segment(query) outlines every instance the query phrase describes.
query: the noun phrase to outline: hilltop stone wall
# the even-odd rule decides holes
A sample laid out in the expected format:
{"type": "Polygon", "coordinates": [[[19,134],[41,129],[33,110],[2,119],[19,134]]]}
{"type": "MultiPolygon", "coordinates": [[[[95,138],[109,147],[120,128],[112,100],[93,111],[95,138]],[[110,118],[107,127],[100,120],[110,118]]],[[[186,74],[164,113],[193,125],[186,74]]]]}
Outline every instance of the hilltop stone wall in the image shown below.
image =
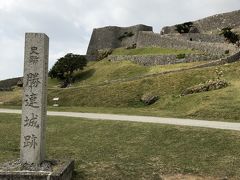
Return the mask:
{"type": "Polygon", "coordinates": [[[226,50],[228,50],[230,55],[235,53],[239,50],[234,45],[225,43],[219,43],[201,42],[185,40],[181,38],[173,37],[175,36],[162,35],[154,33],[148,32],[140,32],[138,36],[137,45],[138,48],[145,47],[161,47],[165,48],[182,49],[192,49],[199,50],[202,52],[209,53],[215,55],[220,55],[224,54],[226,50]]]}
{"type": "MultiPolygon", "coordinates": [[[[208,17],[195,21],[193,21],[193,25],[202,33],[207,32],[209,33],[214,32],[218,32],[223,28],[227,27],[238,28],[240,27],[240,23],[239,19],[240,15],[240,10],[235,11],[226,13],[219,14],[208,17]]],[[[177,33],[175,26],[167,26],[163,28],[162,27],[161,34],[170,34],[177,33]]]]}
{"type": "Polygon", "coordinates": [[[152,31],[152,27],[144,25],[138,25],[134,26],[128,27],[123,27],[111,26],[95,29],[93,31],[88,48],[87,53],[87,55],[95,55],[97,54],[97,50],[102,49],[112,49],[122,47],[130,46],[136,43],[137,39],[138,39],[138,35],[140,31],[152,31]]]}

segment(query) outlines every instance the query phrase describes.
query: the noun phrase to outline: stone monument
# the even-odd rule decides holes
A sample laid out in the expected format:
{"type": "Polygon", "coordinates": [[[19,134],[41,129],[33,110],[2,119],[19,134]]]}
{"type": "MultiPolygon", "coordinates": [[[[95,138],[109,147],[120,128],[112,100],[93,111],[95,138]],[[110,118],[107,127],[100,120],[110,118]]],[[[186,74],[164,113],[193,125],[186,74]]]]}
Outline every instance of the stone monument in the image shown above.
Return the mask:
{"type": "Polygon", "coordinates": [[[21,163],[34,164],[39,165],[45,158],[45,124],[46,118],[47,96],[47,90],[48,64],[48,60],[49,38],[45,34],[35,33],[26,33],[25,40],[25,49],[24,72],[23,85],[24,91],[23,95],[22,112],[21,136],[20,153],[21,163]]]}
{"type": "Polygon", "coordinates": [[[47,90],[48,68],[49,44],[49,40],[48,36],[42,33],[25,33],[25,38],[24,72],[23,85],[22,110],[21,135],[20,146],[20,160],[16,160],[0,165],[0,180],[20,180],[24,179],[33,180],[69,180],[71,179],[74,166],[74,161],[62,160],[46,160],[45,151],[45,137],[47,113],[47,90]]]}

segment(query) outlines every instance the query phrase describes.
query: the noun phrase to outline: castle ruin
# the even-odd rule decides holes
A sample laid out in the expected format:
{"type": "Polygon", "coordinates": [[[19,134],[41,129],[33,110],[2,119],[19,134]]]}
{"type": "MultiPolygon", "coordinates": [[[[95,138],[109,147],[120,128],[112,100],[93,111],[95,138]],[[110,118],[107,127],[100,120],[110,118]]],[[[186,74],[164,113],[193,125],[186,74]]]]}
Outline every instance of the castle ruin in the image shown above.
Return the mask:
{"type": "MultiPolygon", "coordinates": [[[[176,26],[167,26],[161,29],[160,33],[154,33],[152,26],[139,25],[128,27],[121,27],[111,26],[95,29],[93,31],[87,52],[87,57],[93,61],[99,50],[106,49],[126,48],[131,47],[136,48],[153,47],[157,47],[175,49],[186,49],[197,50],[204,53],[204,55],[187,57],[181,61],[184,62],[206,60],[214,60],[225,57],[227,51],[227,57],[236,54],[239,50],[239,48],[232,44],[226,42],[225,37],[218,35],[222,28],[230,27],[238,31],[240,27],[240,23],[239,19],[240,15],[240,10],[216,15],[192,22],[193,26],[188,33],[178,33],[176,30],[176,26]]],[[[138,63],[146,65],[177,63],[178,60],[170,55],[169,56],[163,55],[149,57],[133,56],[126,56],[128,57],[110,55],[108,59],[115,60],[131,60],[138,63]]]]}

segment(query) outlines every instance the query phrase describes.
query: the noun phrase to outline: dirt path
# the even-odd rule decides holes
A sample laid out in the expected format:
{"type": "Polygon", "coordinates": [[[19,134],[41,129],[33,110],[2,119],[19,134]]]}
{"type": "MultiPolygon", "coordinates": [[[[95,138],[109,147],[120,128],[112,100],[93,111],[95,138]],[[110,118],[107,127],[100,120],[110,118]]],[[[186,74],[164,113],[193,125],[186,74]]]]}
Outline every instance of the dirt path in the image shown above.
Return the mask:
{"type": "MultiPolygon", "coordinates": [[[[234,130],[240,131],[240,123],[223,122],[217,121],[194,120],[188,119],[168,118],[155,117],[149,116],[140,116],[124,115],[108,114],[92,113],[88,113],[68,112],[60,112],[48,111],[47,115],[52,116],[53,116],[76,117],[97,120],[105,120],[126,121],[137,122],[156,123],[174,125],[187,126],[198,127],[213,128],[217,129],[234,130]]],[[[0,109],[0,113],[21,114],[21,110],[5,109],[0,109]]]]}

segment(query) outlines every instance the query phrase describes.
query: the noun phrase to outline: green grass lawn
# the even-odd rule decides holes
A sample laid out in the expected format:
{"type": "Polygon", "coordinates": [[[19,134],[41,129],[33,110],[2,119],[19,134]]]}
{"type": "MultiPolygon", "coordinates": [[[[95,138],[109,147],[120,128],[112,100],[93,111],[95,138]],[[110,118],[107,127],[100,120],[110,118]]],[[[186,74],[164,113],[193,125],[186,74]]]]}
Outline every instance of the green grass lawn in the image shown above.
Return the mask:
{"type": "MultiPolygon", "coordinates": [[[[180,127],[147,123],[120,122],[118,121],[96,121],[77,118],[55,117],[49,117],[47,124],[47,159],[64,159],[69,158],[75,160],[75,179],[153,179],[158,175],[190,174],[195,175],[208,176],[221,178],[226,177],[236,179],[240,176],[240,133],[236,131],[228,131],[200,128],[180,127]]],[[[5,162],[19,157],[20,125],[20,115],[0,114],[0,162],[5,162]]]]}
{"type": "Polygon", "coordinates": [[[195,51],[188,49],[171,49],[156,47],[149,47],[147,48],[140,48],[132,49],[120,48],[114,49],[112,55],[169,55],[174,54],[172,55],[183,54],[191,54],[196,53],[194,54],[200,53],[199,51],[195,51]]]}

